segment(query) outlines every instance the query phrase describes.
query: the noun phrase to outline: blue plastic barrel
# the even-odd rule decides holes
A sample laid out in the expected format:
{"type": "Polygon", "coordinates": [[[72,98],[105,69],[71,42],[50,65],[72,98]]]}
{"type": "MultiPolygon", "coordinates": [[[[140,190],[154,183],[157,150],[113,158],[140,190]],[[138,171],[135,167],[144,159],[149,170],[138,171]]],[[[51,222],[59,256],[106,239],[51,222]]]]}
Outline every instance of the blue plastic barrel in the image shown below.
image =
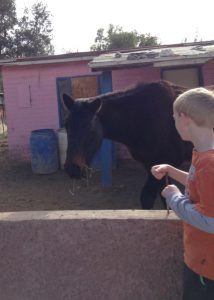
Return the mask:
{"type": "Polygon", "coordinates": [[[49,174],[55,172],[59,167],[58,146],[57,137],[53,129],[40,129],[39,130],[35,130],[31,132],[30,140],[31,158],[31,165],[33,173],[38,174],[49,174]]]}

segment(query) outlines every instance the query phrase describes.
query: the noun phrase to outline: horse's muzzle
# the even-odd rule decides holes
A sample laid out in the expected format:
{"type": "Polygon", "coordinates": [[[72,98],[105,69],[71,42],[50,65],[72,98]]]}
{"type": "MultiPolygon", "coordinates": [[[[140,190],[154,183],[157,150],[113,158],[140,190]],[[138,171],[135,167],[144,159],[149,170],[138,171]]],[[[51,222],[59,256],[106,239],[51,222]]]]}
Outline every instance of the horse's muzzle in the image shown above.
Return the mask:
{"type": "Polygon", "coordinates": [[[84,169],[82,169],[76,164],[69,164],[65,163],[64,168],[65,172],[72,178],[77,179],[85,178],[86,174],[85,175],[84,169]]]}

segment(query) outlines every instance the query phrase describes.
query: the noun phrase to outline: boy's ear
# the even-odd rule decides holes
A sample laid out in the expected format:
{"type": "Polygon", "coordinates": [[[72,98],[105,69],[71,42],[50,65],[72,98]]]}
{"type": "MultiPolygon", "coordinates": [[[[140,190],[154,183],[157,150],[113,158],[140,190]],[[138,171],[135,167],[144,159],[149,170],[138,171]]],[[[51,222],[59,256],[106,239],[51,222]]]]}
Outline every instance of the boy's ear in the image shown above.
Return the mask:
{"type": "Polygon", "coordinates": [[[180,113],[179,115],[181,119],[182,117],[182,121],[187,125],[191,124],[189,123],[192,122],[192,120],[189,116],[184,113],[180,113]]]}
{"type": "Polygon", "coordinates": [[[64,93],[63,96],[63,101],[66,108],[70,111],[71,111],[74,103],[74,99],[70,96],[64,93]]]}

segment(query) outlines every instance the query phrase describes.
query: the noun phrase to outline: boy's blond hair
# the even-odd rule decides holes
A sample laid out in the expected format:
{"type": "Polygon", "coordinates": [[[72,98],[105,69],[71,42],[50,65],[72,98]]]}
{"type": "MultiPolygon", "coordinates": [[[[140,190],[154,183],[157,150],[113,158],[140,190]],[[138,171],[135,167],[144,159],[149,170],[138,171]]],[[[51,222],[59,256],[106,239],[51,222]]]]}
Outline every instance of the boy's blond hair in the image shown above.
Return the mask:
{"type": "Polygon", "coordinates": [[[188,116],[199,126],[205,127],[214,128],[214,94],[213,92],[201,87],[197,88],[191,89],[183,93],[179,96],[178,96],[173,105],[174,111],[176,111],[178,114],[183,113],[188,116]]]}

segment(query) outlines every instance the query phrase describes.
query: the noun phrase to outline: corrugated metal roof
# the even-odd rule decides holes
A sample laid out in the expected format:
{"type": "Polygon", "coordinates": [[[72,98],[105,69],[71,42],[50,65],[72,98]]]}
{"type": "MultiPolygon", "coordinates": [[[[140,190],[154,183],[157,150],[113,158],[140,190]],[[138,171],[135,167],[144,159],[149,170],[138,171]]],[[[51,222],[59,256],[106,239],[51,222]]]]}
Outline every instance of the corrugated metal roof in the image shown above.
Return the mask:
{"type": "Polygon", "coordinates": [[[132,66],[151,65],[155,67],[186,65],[202,64],[214,58],[214,41],[209,42],[204,42],[187,44],[175,45],[162,46],[149,48],[145,49],[137,49],[137,50],[124,53],[122,52],[102,54],[94,58],[88,65],[94,70],[115,69],[124,68],[132,66]]]}
{"type": "Polygon", "coordinates": [[[80,52],[63,54],[55,55],[50,55],[40,56],[28,57],[12,58],[4,59],[0,60],[0,65],[5,65],[10,66],[19,65],[40,64],[45,64],[56,63],[72,61],[91,60],[95,57],[101,54],[106,53],[106,51],[91,51],[89,52],[80,52]]]}

